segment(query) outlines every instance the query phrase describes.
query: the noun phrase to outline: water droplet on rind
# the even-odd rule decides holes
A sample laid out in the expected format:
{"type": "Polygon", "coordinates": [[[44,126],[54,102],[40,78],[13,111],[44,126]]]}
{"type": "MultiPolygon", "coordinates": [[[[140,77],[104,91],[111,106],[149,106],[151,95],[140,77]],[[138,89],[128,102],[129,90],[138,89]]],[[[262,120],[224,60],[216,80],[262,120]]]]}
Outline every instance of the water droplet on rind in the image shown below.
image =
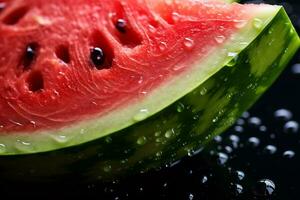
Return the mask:
{"type": "Polygon", "coordinates": [[[144,136],[142,136],[138,138],[137,141],[138,146],[139,145],[143,145],[147,142],[147,138],[144,136]]]}
{"type": "Polygon", "coordinates": [[[26,141],[18,140],[17,140],[15,144],[15,148],[22,152],[31,152],[33,149],[33,147],[31,143],[26,141]]]}
{"type": "Polygon", "coordinates": [[[4,144],[0,144],[0,153],[5,153],[6,151],[6,145],[4,144]]]}
{"type": "Polygon", "coordinates": [[[261,29],[263,26],[263,21],[262,20],[258,18],[254,18],[253,20],[253,24],[254,28],[259,29],[261,29]]]}
{"type": "Polygon", "coordinates": [[[138,113],[135,115],[133,119],[138,122],[139,121],[141,121],[145,119],[149,116],[149,112],[148,109],[140,109],[138,113]]]}

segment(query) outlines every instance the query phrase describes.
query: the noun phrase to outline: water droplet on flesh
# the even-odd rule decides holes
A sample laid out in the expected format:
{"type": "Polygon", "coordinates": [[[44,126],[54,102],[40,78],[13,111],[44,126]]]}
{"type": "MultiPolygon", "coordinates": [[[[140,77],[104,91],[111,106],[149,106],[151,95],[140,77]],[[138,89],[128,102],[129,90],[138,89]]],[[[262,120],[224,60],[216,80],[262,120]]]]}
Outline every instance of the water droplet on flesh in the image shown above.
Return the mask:
{"type": "Polygon", "coordinates": [[[161,51],[165,51],[167,47],[167,46],[166,42],[160,42],[159,44],[159,48],[161,51]]]}
{"type": "Polygon", "coordinates": [[[190,38],[185,38],[184,41],[184,45],[186,48],[187,49],[192,49],[194,46],[194,40],[190,38]]]}
{"type": "Polygon", "coordinates": [[[262,20],[258,18],[254,18],[253,23],[254,28],[259,29],[261,29],[263,25],[263,21],[262,20]]]}
{"type": "Polygon", "coordinates": [[[216,42],[220,44],[224,43],[224,42],[226,39],[226,37],[221,35],[220,36],[216,36],[215,38],[216,42]]]}

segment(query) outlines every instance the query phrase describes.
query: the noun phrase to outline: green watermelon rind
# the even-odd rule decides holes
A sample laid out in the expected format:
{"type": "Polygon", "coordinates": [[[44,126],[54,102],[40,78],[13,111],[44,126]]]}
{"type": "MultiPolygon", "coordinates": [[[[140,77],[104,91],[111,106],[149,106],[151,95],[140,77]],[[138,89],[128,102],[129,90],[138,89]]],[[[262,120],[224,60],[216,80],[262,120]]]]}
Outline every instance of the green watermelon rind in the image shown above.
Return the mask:
{"type": "MultiPolygon", "coordinates": [[[[71,147],[48,152],[24,155],[8,155],[0,156],[1,178],[32,181],[48,181],[58,180],[58,177],[72,181],[72,177],[86,181],[97,179],[110,179],[126,174],[141,172],[173,162],[185,155],[190,154],[205,146],[211,139],[225,130],[247,109],[258,99],[277,78],[299,47],[300,41],[298,36],[283,8],[278,7],[268,19],[258,32],[249,45],[240,52],[234,61],[225,60],[229,66],[221,67],[215,74],[210,76],[206,81],[183,97],[166,108],[148,118],[126,128],[90,142],[71,147]]],[[[58,146],[65,146],[63,138],[53,142],[58,146]]],[[[25,153],[22,151],[14,151],[12,153],[25,153]]]]}

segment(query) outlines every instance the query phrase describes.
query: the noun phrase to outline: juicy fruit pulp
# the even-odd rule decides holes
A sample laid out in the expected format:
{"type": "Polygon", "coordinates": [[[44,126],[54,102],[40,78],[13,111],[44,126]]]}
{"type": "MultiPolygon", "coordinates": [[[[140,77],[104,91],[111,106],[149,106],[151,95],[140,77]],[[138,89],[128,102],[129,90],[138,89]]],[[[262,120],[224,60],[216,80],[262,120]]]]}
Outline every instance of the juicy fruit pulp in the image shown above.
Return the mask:
{"type": "MultiPolygon", "coordinates": [[[[22,68],[7,66],[16,60],[10,58],[1,69],[3,88],[1,122],[6,123],[0,136],[0,146],[1,154],[16,154],[37,153],[30,155],[0,157],[0,164],[7,177],[14,177],[16,166],[22,166],[18,171],[17,178],[27,177],[28,173],[34,171],[34,177],[45,177],[45,181],[59,175],[63,176],[72,168],[70,173],[79,174],[85,179],[96,177],[100,179],[128,172],[144,171],[167,162],[171,162],[187,154],[193,154],[194,150],[208,142],[210,138],[223,131],[268,88],[280,73],[299,45],[299,39],[285,13],[280,7],[263,5],[257,6],[251,5],[243,6],[235,4],[231,6],[219,3],[202,3],[198,1],[182,1],[175,3],[171,1],[151,1],[143,3],[132,1],[103,1],[100,7],[95,1],[91,1],[92,8],[78,0],[78,10],[89,20],[87,13],[92,11],[92,19],[87,22],[80,20],[82,16],[72,17],[63,29],[54,23],[67,23],[58,15],[52,16],[53,11],[41,9],[46,5],[56,7],[58,1],[41,2],[37,1],[26,1],[38,6],[32,17],[29,10],[18,19],[5,20],[0,33],[14,41],[22,47],[18,50],[22,68]],[[37,28],[46,28],[47,37],[40,32],[42,36],[35,35],[32,19],[38,22],[37,28]],[[104,14],[98,10],[105,7],[108,11],[112,5],[112,11],[104,14]],[[31,123],[25,120],[33,116],[37,117],[31,123]],[[30,31],[17,29],[28,25],[30,31]],[[2,114],[9,112],[13,107],[12,114],[7,117],[2,114]],[[60,43],[61,39],[68,41],[68,45],[60,43]],[[57,96],[50,92],[61,90],[57,96]],[[15,40],[17,33],[23,40],[15,40]],[[30,111],[25,104],[34,106],[30,111]],[[51,43],[46,39],[55,36],[51,43]],[[82,144],[61,150],[57,149],[82,144]],[[44,108],[49,114],[41,112],[44,108]],[[75,18],[79,21],[70,23],[75,18]],[[21,37],[26,32],[27,37],[21,37]],[[266,55],[261,57],[262,51],[266,55]],[[20,121],[9,120],[15,118],[20,121]]],[[[68,17],[67,10],[61,4],[57,10],[57,14],[62,13],[68,17]],[[58,12],[63,8],[67,12],[58,12]]],[[[9,58],[16,56],[6,52],[1,52],[9,58]]],[[[1,18],[8,19],[5,12],[9,13],[6,8],[1,18]]]]}
{"type": "Polygon", "coordinates": [[[211,49],[218,46],[237,30],[236,23],[249,20],[252,16],[247,12],[247,8],[239,5],[229,6],[221,3],[213,6],[197,3],[191,9],[189,3],[166,5],[164,1],[156,1],[151,9],[143,4],[132,1],[93,1],[89,2],[77,0],[71,5],[66,6],[64,2],[34,0],[21,3],[10,2],[2,14],[3,22],[1,26],[1,54],[5,58],[0,61],[1,69],[0,78],[1,134],[16,132],[30,133],[36,130],[59,128],[90,118],[95,115],[100,117],[110,112],[115,112],[121,107],[127,106],[141,100],[146,95],[174,77],[189,69],[193,60],[205,58],[211,49]],[[80,10],[76,14],[72,10],[80,10]],[[228,19],[235,20],[224,20],[224,15],[228,19]],[[6,46],[11,46],[8,52],[6,46]],[[132,21],[135,16],[138,20],[132,21]]]}

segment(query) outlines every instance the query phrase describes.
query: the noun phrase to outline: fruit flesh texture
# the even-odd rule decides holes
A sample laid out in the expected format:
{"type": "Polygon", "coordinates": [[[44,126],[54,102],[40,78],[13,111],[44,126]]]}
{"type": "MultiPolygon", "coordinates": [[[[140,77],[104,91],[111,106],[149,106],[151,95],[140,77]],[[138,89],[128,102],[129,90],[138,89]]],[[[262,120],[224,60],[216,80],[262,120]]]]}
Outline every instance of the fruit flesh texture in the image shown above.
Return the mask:
{"type": "Polygon", "coordinates": [[[37,130],[44,130],[64,127],[75,123],[93,118],[100,118],[110,112],[116,112],[121,108],[142,100],[146,95],[174,77],[189,69],[191,61],[204,59],[211,47],[221,45],[214,39],[221,35],[224,41],[237,30],[235,20],[239,21],[248,20],[252,17],[245,7],[239,5],[227,6],[221,3],[209,4],[196,4],[190,7],[192,1],[185,3],[166,5],[164,1],[149,1],[144,4],[133,1],[122,1],[124,5],[116,1],[92,1],[74,0],[72,5],[65,6],[59,1],[35,1],[13,1],[9,2],[1,17],[2,24],[0,33],[2,39],[0,51],[4,58],[0,62],[1,69],[0,74],[0,111],[0,134],[4,135],[17,132],[21,134],[27,133],[38,134],[37,130]],[[102,47],[106,55],[106,60],[100,70],[96,70],[89,58],[91,47],[102,47]],[[29,66],[24,66],[24,51],[28,45],[33,43],[37,45],[36,56],[29,66]],[[118,19],[125,19],[127,23],[127,33],[121,33],[116,30],[114,22],[118,19]],[[70,61],[66,63],[60,54],[68,54],[70,61]],[[13,44],[10,51],[4,48],[13,44]],[[185,47],[190,41],[192,48],[185,47]],[[144,5],[149,5],[151,9],[147,9],[144,5]],[[19,14],[19,18],[14,18],[15,14],[19,14]],[[78,9],[80,12],[72,12],[78,9]],[[172,69],[177,66],[176,70],[172,69]]]}
{"type": "Polygon", "coordinates": [[[86,181],[97,179],[110,179],[120,175],[143,172],[163,164],[172,163],[184,155],[191,154],[229,126],[245,110],[250,107],[253,103],[275,80],[299,47],[299,39],[286,14],[282,9],[276,12],[268,25],[262,28],[262,31],[249,46],[239,53],[235,63],[231,63],[229,67],[224,67],[191,93],[156,115],[133,126],[104,138],[80,146],[40,154],[0,157],[1,177],[8,179],[39,181],[44,177],[43,181],[51,181],[59,179],[73,181],[80,179],[86,181]],[[271,49],[276,52],[276,56],[270,56],[266,57],[261,55],[271,49]]]}

